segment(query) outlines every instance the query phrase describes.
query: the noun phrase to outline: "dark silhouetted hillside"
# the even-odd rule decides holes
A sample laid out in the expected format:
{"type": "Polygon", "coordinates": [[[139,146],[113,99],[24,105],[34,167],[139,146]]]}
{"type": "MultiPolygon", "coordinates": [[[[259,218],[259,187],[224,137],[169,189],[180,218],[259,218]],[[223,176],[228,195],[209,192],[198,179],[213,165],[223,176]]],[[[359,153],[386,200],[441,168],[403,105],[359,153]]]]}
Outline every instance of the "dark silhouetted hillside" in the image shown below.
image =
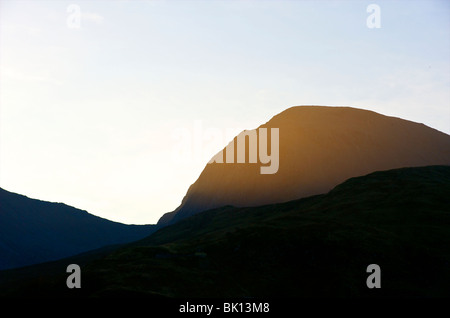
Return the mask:
{"type": "Polygon", "coordinates": [[[154,229],[153,225],[127,225],[111,221],[92,215],[85,211],[60,203],[53,203],[32,199],[25,196],[9,192],[0,188],[0,269],[13,268],[62,258],[111,244],[116,244],[130,242],[148,236],[154,229]]]}
{"type": "Polygon", "coordinates": [[[0,272],[0,295],[16,296],[69,297],[77,296],[108,297],[251,297],[320,297],[450,297],[450,176],[450,166],[430,166],[381,171],[348,180],[327,193],[289,202],[256,207],[238,208],[229,206],[202,212],[160,229],[146,238],[101,255],[87,263],[77,257],[59,263],[59,271],[51,264],[20,269],[0,272]],[[76,291],[65,288],[65,267],[69,263],[82,263],[83,287],[76,291]],[[370,289],[365,285],[368,274],[365,270],[369,264],[378,264],[381,268],[381,289],[370,289]]]}

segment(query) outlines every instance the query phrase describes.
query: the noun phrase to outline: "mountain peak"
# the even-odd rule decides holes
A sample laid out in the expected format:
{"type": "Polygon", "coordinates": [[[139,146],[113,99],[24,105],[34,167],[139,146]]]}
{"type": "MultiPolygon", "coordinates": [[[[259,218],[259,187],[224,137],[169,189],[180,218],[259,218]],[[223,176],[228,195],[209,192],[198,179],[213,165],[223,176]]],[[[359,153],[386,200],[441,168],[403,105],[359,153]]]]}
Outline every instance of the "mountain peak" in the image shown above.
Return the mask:
{"type": "MultiPolygon", "coordinates": [[[[159,220],[158,224],[168,224],[202,211],[227,205],[242,207],[284,202],[312,195],[326,193],[338,184],[352,177],[361,176],[375,171],[431,165],[450,165],[450,136],[422,124],[384,115],[371,111],[351,107],[319,106],[293,106],[276,115],[270,120],[253,131],[245,131],[245,135],[256,135],[260,143],[253,149],[245,142],[245,163],[225,160],[207,164],[197,180],[189,189],[180,206],[173,212],[166,214],[159,220]],[[261,160],[250,162],[249,151],[258,149],[261,156],[261,132],[267,135],[267,149],[271,149],[272,136],[268,131],[274,129],[277,133],[279,168],[272,174],[262,174],[260,167],[268,163],[261,160]],[[260,129],[267,128],[267,132],[260,129]]],[[[237,136],[231,142],[218,156],[224,154],[222,158],[237,158],[236,152],[240,149],[237,136]],[[230,145],[234,145],[233,156],[227,157],[230,145]]]]}

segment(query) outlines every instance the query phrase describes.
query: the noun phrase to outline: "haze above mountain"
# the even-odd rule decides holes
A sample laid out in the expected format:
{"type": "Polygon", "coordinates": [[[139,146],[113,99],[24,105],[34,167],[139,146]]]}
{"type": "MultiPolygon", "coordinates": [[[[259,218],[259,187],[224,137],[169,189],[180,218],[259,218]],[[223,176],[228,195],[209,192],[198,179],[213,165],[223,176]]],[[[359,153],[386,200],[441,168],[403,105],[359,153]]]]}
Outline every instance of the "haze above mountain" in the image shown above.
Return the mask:
{"type": "MultiPolygon", "coordinates": [[[[228,205],[240,207],[277,203],[328,192],[335,186],[350,178],[381,170],[432,165],[450,165],[450,136],[425,125],[398,118],[387,116],[371,111],[348,107],[302,106],[296,106],[283,111],[258,128],[279,128],[279,168],[275,174],[260,174],[260,166],[267,166],[258,159],[256,163],[248,163],[249,147],[246,143],[246,163],[208,163],[195,183],[190,186],[180,206],[174,211],[163,215],[157,225],[167,225],[199,212],[228,205]]],[[[232,142],[236,150],[237,136],[232,142]]],[[[268,150],[272,146],[268,136],[268,150]]],[[[223,152],[225,159],[227,151],[224,147],[223,152]]]]}

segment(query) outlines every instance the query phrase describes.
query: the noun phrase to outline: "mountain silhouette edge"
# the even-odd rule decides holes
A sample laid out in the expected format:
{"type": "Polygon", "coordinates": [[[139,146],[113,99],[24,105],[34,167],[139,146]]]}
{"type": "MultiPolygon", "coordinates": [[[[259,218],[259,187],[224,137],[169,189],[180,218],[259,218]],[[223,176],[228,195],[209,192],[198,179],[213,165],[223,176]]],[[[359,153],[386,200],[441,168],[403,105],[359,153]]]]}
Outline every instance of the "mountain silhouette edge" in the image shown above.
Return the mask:
{"type": "MultiPolygon", "coordinates": [[[[365,175],[373,171],[432,165],[450,165],[450,136],[445,133],[424,124],[392,116],[387,116],[375,111],[346,106],[292,106],[277,114],[254,130],[278,126],[280,130],[280,172],[284,179],[270,176],[258,176],[258,166],[254,164],[207,164],[195,182],[190,185],[180,204],[176,209],[161,216],[157,223],[160,226],[172,224],[185,217],[213,208],[225,205],[240,206],[256,206],[273,203],[284,202],[312,195],[326,193],[334,187],[349,178],[365,175]],[[304,147],[307,156],[297,150],[294,155],[289,154],[288,147],[304,147]],[[241,175],[251,179],[251,184],[247,183],[241,175]],[[228,189],[233,184],[237,185],[235,191],[228,189]],[[335,164],[333,169],[326,167],[329,163],[335,164]],[[417,139],[417,146],[409,139],[417,139]],[[289,166],[293,173],[287,170],[283,165],[289,166]],[[338,141],[334,143],[330,142],[334,137],[338,141]],[[312,172],[306,174],[301,169],[312,172]],[[285,134],[295,136],[289,138],[285,134]]],[[[237,136],[231,142],[236,144],[237,136]]],[[[246,143],[246,151],[250,150],[246,143]]],[[[227,152],[225,147],[221,152],[227,152]]]]}
{"type": "Polygon", "coordinates": [[[0,188],[0,269],[15,268],[55,260],[110,245],[126,243],[145,237],[156,229],[156,225],[144,225],[124,224],[93,215],[88,212],[63,203],[51,202],[35,199],[0,188]]]}

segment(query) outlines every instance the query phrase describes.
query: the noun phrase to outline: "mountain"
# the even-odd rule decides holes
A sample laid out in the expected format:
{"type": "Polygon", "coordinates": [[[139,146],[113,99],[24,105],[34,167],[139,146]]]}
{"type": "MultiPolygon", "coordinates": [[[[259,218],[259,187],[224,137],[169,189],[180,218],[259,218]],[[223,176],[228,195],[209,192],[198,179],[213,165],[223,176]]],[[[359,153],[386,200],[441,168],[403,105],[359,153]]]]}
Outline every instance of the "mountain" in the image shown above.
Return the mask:
{"type": "Polygon", "coordinates": [[[189,188],[181,204],[177,209],[162,216],[157,224],[162,225],[171,224],[199,212],[227,205],[240,207],[255,206],[289,201],[295,199],[328,192],[335,186],[349,178],[364,175],[375,171],[399,168],[432,165],[450,165],[450,136],[427,126],[398,118],[385,116],[371,111],[347,107],[298,106],[287,109],[253,131],[245,131],[235,137],[231,143],[214,157],[225,163],[214,162],[206,165],[199,177],[189,188]],[[245,163],[229,163],[227,154],[237,162],[238,154],[237,142],[240,137],[254,133],[260,140],[262,136],[260,128],[266,128],[268,149],[271,149],[273,140],[272,129],[278,128],[279,141],[278,162],[268,164],[258,158],[255,163],[249,163],[251,150],[248,142],[245,146],[245,163]],[[272,165],[272,173],[264,174],[261,167],[272,165]],[[234,154],[228,152],[230,145],[234,145],[234,154]]]}
{"type": "Polygon", "coordinates": [[[9,192],[0,188],[0,269],[19,267],[62,258],[93,249],[99,248],[106,245],[130,242],[147,236],[155,229],[153,225],[127,225],[111,221],[92,215],[85,211],[60,203],[54,203],[31,199],[25,196],[9,192]]]}
{"type": "Polygon", "coordinates": [[[74,297],[78,296],[99,297],[214,297],[257,299],[261,297],[411,297],[450,297],[450,166],[429,166],[380,171],[347,180],[327,193],[284,203],[242,208],[228,206],[202,212],[160,229],[142,240],[125,245],[113,251],[102,251],[97,255],[87,255],[45,264],[0,272],[0,296],[74,297]],[[67,264],[81,264],[82,288],[73,291],[65,286],[67,264]],[[366,270],[369,264],[378,264],[381,270],[381,289],[369,289],[365,283],[369,274],[366,270]]]}

